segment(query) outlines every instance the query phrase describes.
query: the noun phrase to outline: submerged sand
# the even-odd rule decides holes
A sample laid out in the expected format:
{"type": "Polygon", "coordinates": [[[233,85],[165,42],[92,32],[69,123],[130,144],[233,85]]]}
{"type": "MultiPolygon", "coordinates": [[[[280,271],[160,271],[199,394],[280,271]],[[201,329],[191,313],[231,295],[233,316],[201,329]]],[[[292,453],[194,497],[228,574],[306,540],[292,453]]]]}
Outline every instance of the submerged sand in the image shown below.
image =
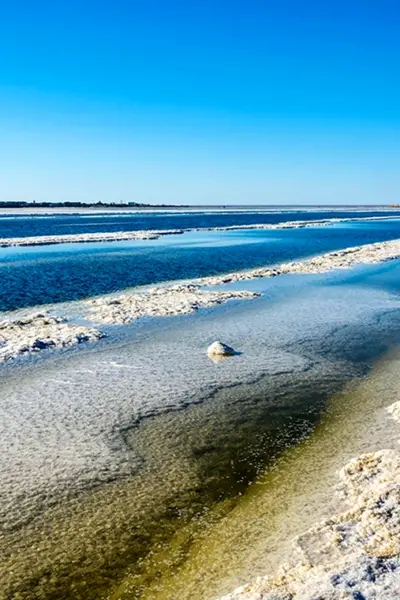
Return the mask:
{"type": "MultiPolygon", "coordinates": [[[[331,515],[348,512],[352,508],[353,498],[349,492],[344,496],[343,485],[335,495],[337,475],[343,464],[355,462],[353,456],[374,454],[374,449],[383,454],[397,448],[398,426],[389,416],[385,407],[398,396],[397,374],[399,365],[399,353],[383,358],[368,378],[360,382],[351,384],[341,393],[332,398],[320,423],[309,437],[295,447],[287,450],[267,473],[256,479],[239,500],[220,518],[194,536],[180,534],[151,560],[145,571],[158,574],[139,596],[144,600],[206,600],[219,597],[241,584],[267,572],[274,573],[279,565],[292,554],[291,540],[309,528],[313,531],[315,522],[322,518],[330,521],[331,515]]],[[[113,600],[131,600],[135,595],[137,578],[127,576],[127,580],[109,597],[113,600]]],[[[320,551],[313,539],[307,547],[307,551],[320,551]]],[[[258,600],[265,597],[254,588],[254,596],[244,597],[258,600]]],[[[332,597],[321,593],[310,597],[326,600],[332,597]]],[[[382,600],[386,595],[370,595],[364,597],[382,600]]],[[[300,595],[292,597],[296,600],[310,598],[300,595]]],[[[274,590],[276,597],[282,600],[282,596],[274,590]]],[[[354,597],[345,593],[342,599],[354,597]]],[[[353,541],[349,536],[349,551],[353,541]]],[[[142,435],[149,436],[148,430],[142,435]]],[[[212,512],[209,516],[212,523],[212,512]]]]}

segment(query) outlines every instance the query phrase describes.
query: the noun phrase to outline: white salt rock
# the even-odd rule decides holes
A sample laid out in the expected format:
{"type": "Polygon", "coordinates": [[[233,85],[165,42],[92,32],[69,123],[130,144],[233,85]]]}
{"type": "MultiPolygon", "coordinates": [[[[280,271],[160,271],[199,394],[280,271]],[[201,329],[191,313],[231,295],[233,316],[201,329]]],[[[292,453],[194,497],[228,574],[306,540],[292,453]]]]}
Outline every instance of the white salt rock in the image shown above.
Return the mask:
{"type": "Polygon", "coordinates": [[[219,341],[215,341],[208,347],[207,351],[208,355],[213,356],[231,356],[235,354],[236,354],[235,350],[229,346],[219,341]]]}

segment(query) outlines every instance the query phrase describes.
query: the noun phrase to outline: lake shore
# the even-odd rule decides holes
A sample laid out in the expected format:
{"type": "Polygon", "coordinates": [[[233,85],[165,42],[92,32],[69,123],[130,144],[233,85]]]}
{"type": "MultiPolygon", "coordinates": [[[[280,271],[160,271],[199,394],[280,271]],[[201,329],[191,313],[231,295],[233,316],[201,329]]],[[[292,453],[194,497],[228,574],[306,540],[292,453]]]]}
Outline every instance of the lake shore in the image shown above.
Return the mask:
{"type": "MultiPolygon", "coordinates": [[[[276,575],[261,577],[252,583],[246,584],[220,600],[311,600],[317,596],[331,600],[340,600],[347,597],[356,598],[373,598],[389,600],[398,600],[400,592],[400,452],[396,447],[360,455],[349,461],[340,471],[341,485],[339,489],[344,497],[345,510],[316,525],[295,539],[290,562],[282,565],[276,575]]],[[[400,401],[387,407],[388,412],[399,424],[400,420],[400,401]]]]}

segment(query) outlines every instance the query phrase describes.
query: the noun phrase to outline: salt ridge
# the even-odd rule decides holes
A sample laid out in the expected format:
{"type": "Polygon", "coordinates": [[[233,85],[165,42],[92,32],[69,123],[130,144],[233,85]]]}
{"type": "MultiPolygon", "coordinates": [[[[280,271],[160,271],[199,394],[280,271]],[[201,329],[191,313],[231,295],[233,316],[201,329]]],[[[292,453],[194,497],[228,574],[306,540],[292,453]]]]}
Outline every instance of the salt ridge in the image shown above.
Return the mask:
{"type": "Polygon", "coordinates": [[[202,308],[218,305],[230,300],[239,300],[257,298],[260,294],[247,291],[201,291],[200,286],[192,285],[177,285],[163,288],[158,287],[152,288],[145,292],[129,294],[115,297],[105,297],[87,301],[92,309],[91,318],[97,322],[116,324],[128,323],[135,319],[145,316],[172,316],[188,314],[202,308]]]}
{"type": "MultiPolygon", "coordinates": [[[[241,587],[219,600],[227,600],[337,600],[351,599],[358,600],[397,600],[400,596],[400,451],[389,449],[362,455],[349,461],[339,474],[342,482],[340,489],[347,501],[348,509],[317,525],[294,540],[293,555],[288,563],[283,565],[275,576],[265,576],[241,587]]],[[[396,402],[387,409],[395,420],[400,421],[400,402],[396,402]]]]}
{"type": "Polygon", "coordinates": [[[52,245],[70,243],[111,242],[116,241],[147,240],[152,240],[157,239],[161,236],[183,234],[184,230],[175,229],[160,231],[155,230],[143,231],[117,232],[91,233],[87,233],[64,235],[34,236],[30,237],[8,238],[0,238],[0,247],[33,246],[52,245]]]}
{"type": "Polygon", "coordinates": [[[50,315],[45,312],[31,314],[24,318],[7,319],[0,322],[0,363],[13,359],[20,355],[36,353],[48,348],[61,348],[85,342],[98,340],[104,335],[96,329],[70,323],[64,318],[50,315]]]}
{"type": "Polygon", "coordinates": [[[356,265],[365,264],[375,264],[396,259],[400,257],[400,239],[390,241],[373,243],[360,246],[351,247],[340,250],[327,253],[303,260],[283,263],[274,267],[259,268],[240,272],[235,272],[223,275],[202,278],[197,281],[205,285],[217,285],[261,278],[266,277],[272,277],[287,274],[319,274],[328,272],[337,269],[348,269],[356,265]]]}
{"type": "Polygon", "coordinates": [[[91,308],[91,317],[94,321],[111,324],[126,323],[143,316],[170,316],[189,313],[201,307],[212,306],[233,299],[255,298],[259,295],[248,291],[207,291],[200,289],[203,287],[295,273],[304,274],[316,274],[323,273],[336,269],[347,269],[358,264],[373,264],[395,259],[400,257],[400,239],[388,242],[380,242],[323,254],[306,260],[280,264],[275,268],[270,267],[196,279],[187,284],[164,287],[157,287],[151,288],[145,292],[136,292],[115,296],[103,296],[86,302],[91,308]]]}

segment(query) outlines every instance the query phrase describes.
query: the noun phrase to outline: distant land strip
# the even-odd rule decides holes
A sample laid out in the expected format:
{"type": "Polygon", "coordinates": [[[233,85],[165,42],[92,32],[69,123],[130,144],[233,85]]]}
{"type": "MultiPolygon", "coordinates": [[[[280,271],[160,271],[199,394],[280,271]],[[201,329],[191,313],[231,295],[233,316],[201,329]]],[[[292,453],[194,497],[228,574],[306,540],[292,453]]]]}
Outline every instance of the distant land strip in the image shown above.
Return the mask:
{"type": "Polygon", "coordinates": [[[27,210],[44,209],[114,209],[118,210],[125,209],[153,209],[157,210],[162,209],[210,209],[241,210],[256,208],[265,210],[282,209],[291,209],[297,211],[305,208],[319,210],[324,209],[341,210],[345,209],[354,211],[361,210],[378,210],[387,211],[400,209],[400,204],[366,205],[278,205],[271,204],[253,205],[244,205],[226,204],[216,205],[200,204],[196,205],[163,203],[159,204],[142,203],[132,201],[126,202],[118,201],[104,202],[100,201],[94,202],[68,201],[49,202],[49,201],[3,201],[0,201],[0,210],[21,209],[27,210]]]}
{"type": "Polygon", "coordinates": [[[61,202],[41,202],[11,201],[0,201],[0,209],[13,209],[24,208],[24,209],[47,208],[124,208],[188,208],[188,205],[159,204],[155,205],[143,203],[131,202],[100,202],[90,203],[69,201],[61,202]]]}

